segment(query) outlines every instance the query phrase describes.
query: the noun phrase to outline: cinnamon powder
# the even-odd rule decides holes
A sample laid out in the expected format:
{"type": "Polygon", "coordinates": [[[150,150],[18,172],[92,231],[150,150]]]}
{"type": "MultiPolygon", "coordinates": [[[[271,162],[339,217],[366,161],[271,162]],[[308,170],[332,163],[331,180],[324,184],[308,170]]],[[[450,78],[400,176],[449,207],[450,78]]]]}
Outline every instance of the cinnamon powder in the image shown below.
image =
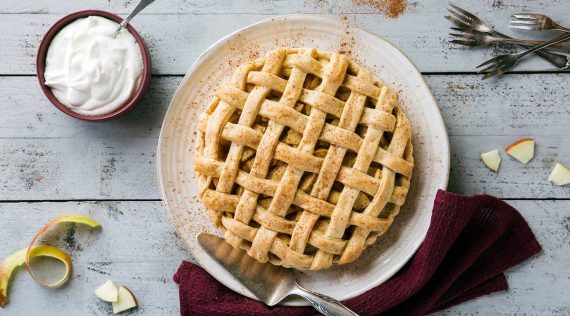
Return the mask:
{"type": "Polygon", "coordinates": [[[372,8],[385,15],[390,18],[396,18],[400,16],[405,10],[407,5],[406,0],[353,0],[353,3],[357,6],[367,6],[372,8]]]}

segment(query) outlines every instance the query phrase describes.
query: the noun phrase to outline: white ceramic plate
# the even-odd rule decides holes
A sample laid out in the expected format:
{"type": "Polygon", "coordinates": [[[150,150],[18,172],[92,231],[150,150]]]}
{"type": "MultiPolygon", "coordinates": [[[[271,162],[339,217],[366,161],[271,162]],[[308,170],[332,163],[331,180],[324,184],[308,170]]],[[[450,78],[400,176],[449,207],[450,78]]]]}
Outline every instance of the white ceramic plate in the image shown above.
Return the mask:
{"type": "MultiPolygon", "coordinates": [[[[437,189],[446,187],[449,173],[449,144],[443,120],[429,88],[411,61],[395,46],[374,34],[350,25],[345,21],[311,15],[289,15],[266,20],[237,31],[216,42],[201,55],[191,67],[174,95],[164,121],[158,145],[158,175],[163,199],[177,231],[201,266],[222,283],[239,293],[254,298],[251,292],[239,285],[236,280],[207,256],[199,247],[196,237],[199,232],[208,232],[220,235],[207,218],[205,210],[197,195],[197,180],[193,171],[194,141],[198,118],[218,85],[230,75],[237,65],[260,57],[273,48],[282,47],[316,47],[328,51],[343,51],[350,54],[359,64],[372,70],[378,78],[395,91],[399,92],[400,104],[412,122],[415,166],[411,187],[406,203],[391,228],[354,263],[317,272],[303,272],[298,275],[299,281],[306,287],[341,300],[352,298],[384,282],[398,271],[415,252],[423,240],[429,226],[433,202],[437,189]]],[[[285,305],[308,305],[303,300],[291,299],[285,305]]]]}

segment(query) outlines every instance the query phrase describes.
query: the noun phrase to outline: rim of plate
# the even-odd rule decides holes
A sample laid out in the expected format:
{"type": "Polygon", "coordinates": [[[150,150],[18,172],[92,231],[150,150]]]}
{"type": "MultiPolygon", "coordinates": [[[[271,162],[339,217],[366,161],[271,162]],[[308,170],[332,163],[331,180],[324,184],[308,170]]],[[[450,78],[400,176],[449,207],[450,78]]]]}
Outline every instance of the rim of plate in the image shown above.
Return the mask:
{"type": "MultiPolygon", "coordinates": [[[[305,22],[313,20],[323,20],[339,22],[337,18],[312,14],[288,14],[268,18],[248,25],[230,33],[220,38],[203,51],[191,65],[181,81],[172,97],[163,121],[159,135],[157,150],[157,173],[162,200],[167,210],[171,207],[167,198],[165,182],[163,184],[163,177],[161,157],[161,150],[164,140],[164,128],[172,108],[173,103],[187,79],[193,75],[199,65],[201,60],[215,53],[216,48],[220,46],[226,41],[247,30],[277,21],[285,20],[289,18],[305,18],[305,22]]],[[[442,189],[446,189],[448,185],[450,170],[450,147],[448,133],[440,110],[434,97],[430,87],[413,61],[397,46],[383,37],[359,26],[351,23],[351,27],[364,32],[382,41],[399,52],[410,65],[413,72],[409,75],[417,77],[429,91],[429,95],[430,101],[435,105],[436,120],[434,126],[441,129],[445,138],[445,142],[446,146],[442,150],[443,165],[445,166],[445,175],[442,182],[438,185],[442,189]]],[[[338,299],[342,301],[356,297],[385,282],[400,270],[410,259],[416,252],[425,239],[429,226],[429,222],[422,232],[423,237],[417,239],[413,245],[412,250],[402,260],[381,277],[369,283],[369,285],[338,299]]],[[[232,290],[247,297],[258,300],[259,299],[246,293],[238,292],[217,275],[213,273],[211,273],[200,257],[195,254],[186,239],[182,237],[180,232],[175,222],[171,212],[167,211],[178,236],[186,244],[187,248],[199,264],[203,268],[214,278],[232,290]]],[[[310,306],[309,303],[304,301],[300,304],[296,301],[277,304],[288,306],[310,306]]]]}

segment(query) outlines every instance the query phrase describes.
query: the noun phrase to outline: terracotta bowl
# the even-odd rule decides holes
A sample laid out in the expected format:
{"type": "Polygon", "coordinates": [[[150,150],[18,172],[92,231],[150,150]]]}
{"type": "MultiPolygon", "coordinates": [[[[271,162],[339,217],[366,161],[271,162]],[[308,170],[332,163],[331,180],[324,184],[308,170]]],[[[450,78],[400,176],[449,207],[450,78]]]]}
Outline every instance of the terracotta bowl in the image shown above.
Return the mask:
{"type": "Polygon", "coordinates": [[[140,48],[143,62],[143,71],[140,85],[135,95],[119,108],[112,112],[99,115],[84,115],[73,111],[57,100],[49,87],[45,85],[45,79],[44,74],[47,51],[52,40],[59,31],[70,23],[80,18],[91,16],[100,16],[120,23],[122,18],[112,13],[98,10],[85,10],[67,15],[54,24],[48,31],[40,44],[37,56],[36,65],[37,77],[42,90],[50,102],[57,108],[68,115],[78,119],[89,121],[105,121],[119,116],[127,112],[140,102],[144,94],[148,89],[151,77],[151,59],[147,48],[142,38],[131,25],[127,25],[126,29],[131,33],[137,42],[140,48]]]}

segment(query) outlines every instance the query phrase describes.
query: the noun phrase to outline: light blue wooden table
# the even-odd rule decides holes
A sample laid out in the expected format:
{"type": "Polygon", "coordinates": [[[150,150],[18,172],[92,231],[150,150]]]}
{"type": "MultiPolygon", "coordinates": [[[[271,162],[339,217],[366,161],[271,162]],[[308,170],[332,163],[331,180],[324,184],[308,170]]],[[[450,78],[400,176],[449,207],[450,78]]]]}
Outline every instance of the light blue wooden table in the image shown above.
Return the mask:
{"type": "MultiPolygon", "coordinates": [[[[293,13],[315,13],[340,17],[385,37],[403,49],[417,65],[430,85],[442,111],[450,137],[452,162],[449,190],[466,194],[485,192],[507,200],[520,211],[529,222],[545,249],[539,256],[508,271],[509,291],[486,296],[439,313],[443,315],[570,315],[570,187],[555,187],[546,180],[556,161],[570,166],[570,74],[548,71],[548,64],[538,59],[525,61],[515,72],[497,80],[481,81],[473,67],[495,54],[498,50],[468,49],[448,44],[448,22],[443,19],[447,2],[438,0],[408,1],[406,11],[397,18],[389,18],[370,6],[354,4],[351,0],[311,0],[159,0],[133,20],[133,24],[146,40],[153,58],[154,76],[144,102],[128,115],[118,120],[97,124],[82,122],[66,116],[49,104],[39,89],[35,75],[35,54],[42,36],[57,19],[74,11],[96,8],[126,15],[138,1],[122,0],[26,0],[1,0],[0,5],[0,259],[24,246],[44,223],[60,214],[76,213],[89,215],[103,222],[103,232],[88,235],[80,229],[65,231],[67,241],[63,246],[72,256],[75,266],[73,277],[65,287],[55,290],[39,287],[24,273],[18,273],[12,283],[9,305],[1,311],[2,315],[107,315],[112,310],[93,295],[95,287],[110,278],[127,285],[135,292],[140,303],[137,315],[174,315],[179,313],[177,286],[171,279],[182,259],[193,260],[176,234],[161,203],[156,178],[155,152],[161,122],[173,92],[193,60],[214,41],[238,28],[274,15],[293,13]],[[504,155],[500,173],[492,173],[479,162],[479,153],[502,147],[524,136],[533,136],[537,141],[536,156],[527,167],[504,155]]],[[[510,14],[521,11],[543,12],[570,26],[570,1],[488,0],[484,1],[462,1],[458,4],[476,13],[498,28],[506,31],[510,14]]]]}

